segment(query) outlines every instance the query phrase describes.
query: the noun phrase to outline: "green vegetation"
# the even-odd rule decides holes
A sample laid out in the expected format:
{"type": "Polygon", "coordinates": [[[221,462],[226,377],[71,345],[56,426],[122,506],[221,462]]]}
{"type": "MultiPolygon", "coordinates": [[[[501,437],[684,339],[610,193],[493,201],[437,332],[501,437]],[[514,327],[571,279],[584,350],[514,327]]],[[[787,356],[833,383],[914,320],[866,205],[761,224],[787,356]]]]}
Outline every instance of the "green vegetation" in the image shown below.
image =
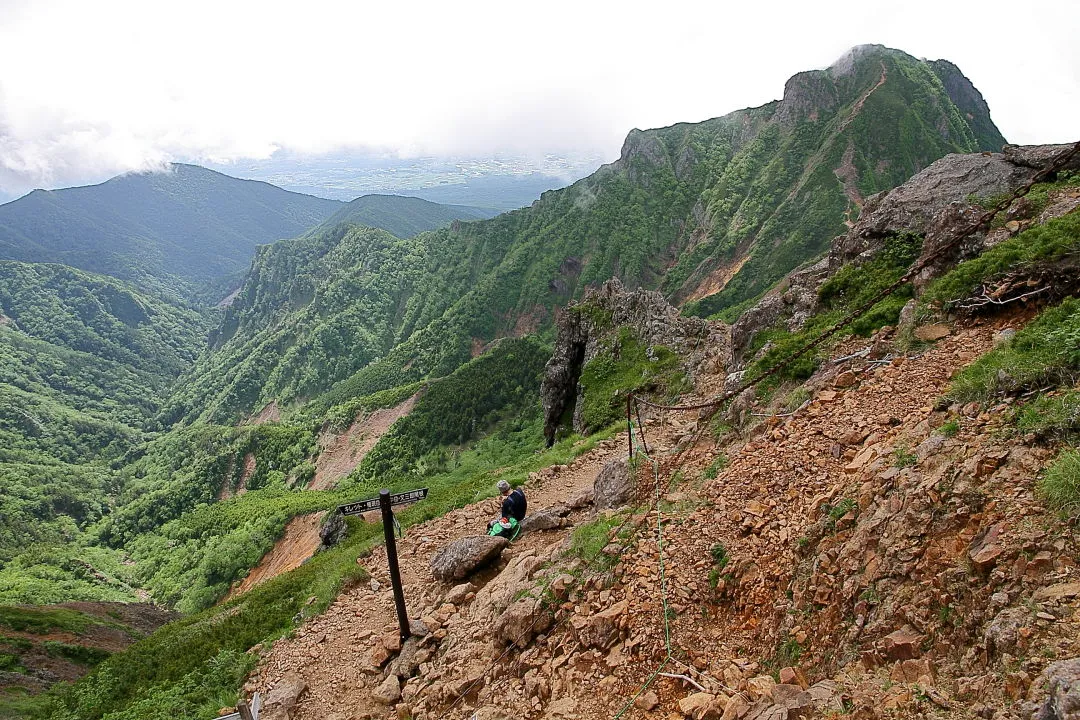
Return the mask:
{"type": "Polygon", "coordinates": [[[326,220],[322,225],[331,227],[343,223],[347,223],[383,229],[399,238],[410,238],[422,232],[433,230],[446,226],[457,220],[473,220],[490,218],[494,213],[476,208],[438,204],[415,197],[369,194],[357,198],[346,204],[326,220]]]}
{"type": "Polygon", "coordinates": [[[1040,436],[1067,439],[1080,431],[1080,390],[1058,390],[1040,395],[1018,407],[1014,420],[1019,431],[1025,433],[1033,433],[1040,436]]]}
{"type": "Polygon", "coordinates": [[[79,719],[116,718],[172,718],[177,708],[196,713],[235,703],[237,688],[256,658],[242,654],[258,642],[273,639],[293,627],[297,617],[309,617],[324,610],[343,585],[363,579],[365,573],[356,563],[357,555],[376,541],[379,527],[351,521],[348,539],[335,549],[319,554],[296,570],[266,582],[236,600],[178,620],[101,663],[89,676],[67,688],[57,688],[54,693],[55,715],[79,719]],[[172,698],[161,705],[152,701],[172,698]],[[309,597],[317,600],[308,605],[309,597]]]}
{"type": "Polygon", "coordinates": [[[1009,343],[983,356],[957,374],[953,380],[948,395],[955,402],[986,401],[1001,395],[1064,386],[1072,386],[1080,376],[1080,299],[1069,298],[1059,305],[1046,310],[1034,321],[1018,332],[1009,343]]]}
{"type": "Polygon", "coordinates": [[[945,310],[951,309],[955,303],[971,296],[982,283],[1009,272],[1022,271],[1025,267],[1044,262],[1056,262],[1080,250],[1080,214],[1073,212],[1043,224],[1032,227],[1005,241],[976,257],[960,264],[947,274],[931,283],[919,300],[925,314],[930,307],[939,307],[945,310]]]}
{"type": "Polygon", "coordinates": [[[710,554],[713,560],[714,566],[721,570],[723,570],[727,565],[729,561],[729,556],[726,547],[721,543],[715,543],[710,550],[710,554]]]}
{"type": "Polygon", "coordinates": [[[424,473],[416,463],[440,446],[456,446],[475,438],[478,433],[494,426],[499,419],[518,415],[537,406],[537,393],[544,365],[550,355],[550,350],[533,337],[520,340],[504,340],[490,352],[461,366],[448,376],[430,384],[411,412],[393,427],[367,456],[350,481],[372,481],[390,476],[405,476],[424,473]]]}
{"type": "Polygon", "coordinates": [[[961,429],[959,421],[954,419],[945,423],[937,429],[938,433],[947,438],[952,438],[958,435],[961,429]]]}
{"type": "Polygon", "coordinates": [[[1047,467],[1039,483],[1039,489],[1051,506],[1067,517],[1074,518],[1080,516],[1080,448],[1066,448],[1047,467]]]}
{"type": "Polygon", "coordinates": [[[703,472],[703,478],[710,480],[715,479],[721,471],[725,469],[729,463],[728,457],[723,453],[719,453],[716,457],[703,472]]]}
{"type": "Polygon", "coordinates": [[[898,468],[904,468],[911,467],[917,464],[918,460],[917,455],[907,446],[903,445],[899,445],[894,449],[893,458],[893,465],[898,468]]]}
{"type": "Polygon", "coordinates": [[[790,393],[784,403],[785,409],[789,412],[794,412],[812,397],[812,393],[809,388],[803,386],[799,386],[790,393]]]}
{"type": "Polygon", "coordinates": [[[47,653],[51,656],[58,657],[76,663],[86,665],[96,665],[106,659],[112,653],[96,648],[80,645],[74,645],[57,641],[45,641],[44,646],[47,653]]]}
{"type": "Polygon", "coordinates": [[[612,540],[613,533],[628,519],[626,513],[614,513],[602,515],[592,522],[579,524],[572,533],[569,546],[566,551],[567,555],[581,560],[589,572],[602,572],[614,566],[618,557],[613,557],[603,552],[612,540]]]}
{"type": "Polygon", "coordinates": [[[826,506],[821,509],[826,510],[827,524],[829,531],[835,531],[837,523],[845,516],[849,513],[857,509],[857,502],[852,498],[845,497],[831,507],[826,506]]]}
{"type": "Polygon", "coordinates": [[[0,624],[13,630],[38,634],[45,634],[55,631],[63,631],[79,634],[92,624],[101,624],[98,620],[77,611],[64,608],[42,608],[11,606],[0,606],[0,624]]]}
{"type": "Polygon", "coordinates": [[[599,353],[583,367],[580,382],[584,390],[582,417],[583,424],[590,432],[606,427],[625,415],[625,399],[627,393],[650,392],[659,394],[664,400],[671,401],[690,388],[680,365],[680,359],[671,349],[664,346],[646,347],[630,328],[623,327],[602,341],[599,353]]]}
{"type": "MultiPolygon", "coordinates": [[[[793,333],[781,326],[757,333],[749,349],[755,353],[769,346],[748,368],[748,376],[756,377],[788,358],[851,312],[867,303],[880,292],[902,277],[921,251],[922,240],[918,236],[903,234],[887,239],[883,250],[871,260],[861,265],[852,263],[843,267],[819,288],[820,310],[809,318],[801,330],[793,333]]],[[[882,326],[895,324],[904,305],[912,295],[911,285],[904,285],[891,295],[877,303],[857,320],[834,336],[828,343],[799,358],[782,371],[762,382],[758,387],[760,394],[768,394],[785,382],[801,382],[810,377],[819,366],[830,347],[843,338],[853,334],[868,335],[882,326]]]]}

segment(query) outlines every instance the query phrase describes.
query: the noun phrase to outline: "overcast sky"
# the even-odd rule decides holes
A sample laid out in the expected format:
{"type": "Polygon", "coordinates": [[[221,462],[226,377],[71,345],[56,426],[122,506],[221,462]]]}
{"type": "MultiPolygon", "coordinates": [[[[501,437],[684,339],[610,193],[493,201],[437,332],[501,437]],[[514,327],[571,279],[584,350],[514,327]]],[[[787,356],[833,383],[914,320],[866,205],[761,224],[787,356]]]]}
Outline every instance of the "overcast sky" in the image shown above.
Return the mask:
{"type": "Polygon", "coordinates": [[[647,3],[544,0],[540,2],[442,0],[438,2],[210,1],[0,0],[0,192],[9,196],[35,188],[79,184],[173,160],[222,161],[267,157],[280,148],[312,154],[364,147],[407,155],[518,153],[579,150],[614,159],[627,130],[708,118],[780,98],[786,78],[801,70],[826,67],[853,44],[880,43],[923,57],[952,59],[985,95],[998,126],[1011,142],[1063,142],[1080,138],[1080,15],[1075,0],[1048,0],[1038,4],[907,0],[884,9],[874,2],[689,2],[666,0],[647,3]]]}

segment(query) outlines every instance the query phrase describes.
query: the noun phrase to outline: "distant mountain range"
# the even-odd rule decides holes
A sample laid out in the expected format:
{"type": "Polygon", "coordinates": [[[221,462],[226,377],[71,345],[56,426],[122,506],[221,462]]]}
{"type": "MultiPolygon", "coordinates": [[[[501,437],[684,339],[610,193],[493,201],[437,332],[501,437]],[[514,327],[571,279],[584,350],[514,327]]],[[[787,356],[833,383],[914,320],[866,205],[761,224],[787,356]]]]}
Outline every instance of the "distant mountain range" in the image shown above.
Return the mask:
{"type": "Polygon", "coordinates": [[[365,195],[346,204],[324,222],[325,227],[345,223],[351,223],[382,229],[400,238],[410,238],[420,233],[445,226],[456,220],[470,220],[487,219],[494,216],[496,212],[479,208],[455,205],[443,205],[418,198],[392,195],[365,195]]]}
{"type": "Polygon", "coordinates": [[[169,171],[126,174],[97,185],[50,191],[38,190],[0,207],[0,260],[58,263],[185,295],[194,287],[247,270],[257,246],[296,236],[332,217],[339,221],[369,224],[406,237],[442,226],[456,219],[470,220],[491,216],[491,212],[460,207],[447,207],[414,198],[369,195],[348,203],[287,191],[264,182],[239,179],[194,165],[174,164],[169,171]]]}

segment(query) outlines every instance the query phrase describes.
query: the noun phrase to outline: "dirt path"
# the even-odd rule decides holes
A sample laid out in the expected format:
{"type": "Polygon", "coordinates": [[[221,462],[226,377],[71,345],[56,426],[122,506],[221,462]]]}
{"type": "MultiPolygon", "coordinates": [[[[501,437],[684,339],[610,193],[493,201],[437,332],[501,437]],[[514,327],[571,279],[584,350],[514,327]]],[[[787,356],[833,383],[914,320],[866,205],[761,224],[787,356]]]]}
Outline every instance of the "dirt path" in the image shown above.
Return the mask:
{"type": "Polygon", "coordinates": [[[335,484],[357,467],[366,455],[395,422],[410,412],[419,396],[414,395],[395,407],[375,410],[356,419],[345,432],[339,435],[327,434],[320,438],[321,451],[316,463],[316,474],[307,488],[313,490],[324,490],[333,488],[335,484]]]}
{"type": "MultiPolygon", "coordinates": [[[[723,453],[707,436],[685,454],[677,475],[672,465],[677,438],[693,433],[694,417],[655,417],[645,423],[653,456],[662,459],[660,514],[648,503],[637,510],[631,534],[619,535],[616,567],[605,578],[588,576],[561,607],[558,624],[535,642],[492,665],[501,652],[492,643],[493,624],[477,609],[494,607],[491,594],[522,566],[546,567],[585,512],[571,514],[569,527],[526,535],[506,551],[500,566],[471,578],[478,589],[458,606],[443,604],[447,587],[431,581],[429,559],[454,539],[477,533],[497,507],[491,498],[411,529],[400,549],[409,615],[435,618],[437,649],[425,652],[418,675],[404,687],[398,711],[421,709],[424,720],[505,717],[599,720],[613,716],[665,658],[665,614],[670,622],[673,672],[689,672],[726,696],[736,691],[755,703],[759,678],[786,665],[799,665],[832,703],[840,687],[859,707],[912,707],[916,717],[926,708],[890,676],[899,672],[890,662],[850,678],[842,674],[876,652],[882,639],[907,624],[942,634],[967,632],[936,609],[937,598],[972,621],[980,638],[989,592],[983,579],[972,585],[965,562],[972,538],[982,525],[1037,514],[1031,485],[1049,451],[1029,448],[1017,439],[1005,441],[992,411],[934,409],[954,373],[990,348],[999,323],[960,328],[919,354],[876,363],[856,360],[820,378],[810,402],[794,413],[770,417],[726,449],[727,466],[711,479],[706,472],[723,453]],[[584,645],[588,630],[610,609],[617,608],[619,634],[612,644],[584,645]],[[983,519],[965,509],[974,497],[956,473],[972,472],[990,499],[983,519]],[[667,598],[660,596],[658,526],[663,527],[667,598]],[[934,431],[959,413],[960,434],[948,441],[934,431]],[[951,492],[961,507],[954,522],[942,514],[946,497],[938,492],[951,492]],[[478,688],[448,714],[446,706],[461,696],[475,676],[478,688]],[[723,545],[726,565],[717,566],[715,546],[723,545]],[[865,626],[856,623],[853,613],[868,613],[865,626]]],[[[299,676],[307,685],[293,720],[387,718],[395,711],[371,698],[383,676],[372,656],[379,638],[397,627],[381,549],[365,560],[373,581],[343,594],[326,612],[271,648],[246,689],[267,692],[287,676],[299,676]]],[[[606,459],[626,452],[618,436],[572,464],[537,473],[528,487],[532,512],[559,502],[590,485],[606,459]]],[[[935,684],[947,698],[961,694],[958,658],[973,640],[960,635],[934,648],[935,684]]],[[[630,709],[629,718],[672,715],[693,688],[663,677],[654,684],[656,711],[630,709]]],[[[1026,521],[1008,529],[1014,549],[1056,547],[1054,536],[1026,521]]],[[[1053,630],[1067,649],[1074,626],[1061,621],[1053,630]]],[[[1058,587],[1076,574],[1065,561],[1056,565],[1058,587]]],[[[1015,587],[1030,590],[1032,570],[1015,587]]]]}
{"type": "Polygon", "coordinates": [[[283,535],[275,544],[273,548],[226,597],[225,602],[282,573],[295,569],[314,554],[320,543],[320,520],[325,513],[319,512],[293,517],[287,524],[283,535]]]}
{"type": "MultiPolygon", "coordinates": [[[[294,638],[278,641],[253,675],[248,689],[266,691],[288,674],[299,675],[309,685],[292,720],[324,720],[328,718],[378,717],[386,710],[371,699],[371,678],[377,678],[370,659],[374,637],[397,627],[384,550],[382,546],[362,561],[371,574],[371,582],[343,593],[326,612],[298,630],[294,638]]],[[[420,617],[421,611],[444,593],[446,589],[431,580],[430,559],[453,540],[482,533],[487,520],[497,514],[499,499],[489,498],[408,529],[406,537],[399,541],[399,562],[410,616],[420,617]]],[[[622,444],[618,438],[605,441],[567,465],[556,465],[533,474],[525,485],[531,514],[563,502],[592,486],[598,472],[608,460],[623,453],[622,444]]],[[[525,534],[503,555],[505,561],[566,538],[573,525],[557,530],[525,534]]],[[[571,524],[582,517],[579,513],[571,516],[571,524]]]]}

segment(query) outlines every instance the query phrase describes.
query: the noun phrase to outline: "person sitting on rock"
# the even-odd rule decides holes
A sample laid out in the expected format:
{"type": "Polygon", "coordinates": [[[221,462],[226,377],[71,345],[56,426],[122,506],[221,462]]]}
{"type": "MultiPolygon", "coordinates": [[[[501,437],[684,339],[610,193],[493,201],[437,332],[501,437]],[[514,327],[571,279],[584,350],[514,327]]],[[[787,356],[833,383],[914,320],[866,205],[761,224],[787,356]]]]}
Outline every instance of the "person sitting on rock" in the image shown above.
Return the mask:
{"type": "Polygon", "coordinates": [[[504,480],[500,480],[497,485],[498,490],[503,498],[499,518],[488,523],[488,534],[502,536],[512,540],[516,537],[519,531],[519,523],[525,517],[527,510],[527,500],[525,494],[520,488],[512,489],[508,482],[504,480]]]}

